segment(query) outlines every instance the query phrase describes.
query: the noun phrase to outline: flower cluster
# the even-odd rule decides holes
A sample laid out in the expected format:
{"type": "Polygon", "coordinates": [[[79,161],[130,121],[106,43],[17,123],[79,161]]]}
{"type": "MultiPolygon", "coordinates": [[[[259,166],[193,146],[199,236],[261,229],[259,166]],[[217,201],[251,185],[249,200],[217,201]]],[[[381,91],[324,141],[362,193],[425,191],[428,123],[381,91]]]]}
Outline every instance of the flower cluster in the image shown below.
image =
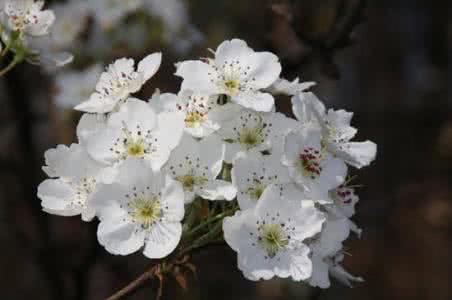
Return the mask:
{"type": "Polygon", "coordinates": [[[40,45],[50,33],[56,19],[53,11],[48,9],[44,9],[44,1],[26,0],[5,0],[0,2],[0,57],[5,55],[9,51],[14,52],[13,66],[25,59],[32,63],[39,63],[51,67],[59,67],[71,62],[73,57],[70,53],[58,53],[47,49],[43,49],[40,45]],[[2,41],[5,45],[2,51],[2,41]]]}
{"type": "Polygon", "coordinates": [[[99,77],[93,93],[74,107],[83,113],[77,128],[78,143],[68,147],[61,145],[46,152],[44,170],[49,177],[37,189],[45,212],[65,216],[80,215],[85,222],[97,217],[100,222],[97,233],[99,242],[109,253],[125,255],[141,250],[148,258],[162,259],[173,253],[177,255],[213,242],[224,241],[237,253],[239,268],[249,280],[269,279],[275,276],[301,281],[324,288],[330,285],[330,274],[347,284],[362,280],[347,273],[340,264],[344,256],[343,243],[351,231],[360,234],[360,229],[351,221],[358,198],[347,176],[349,167],[360,168],[369,165],[376,155],[376,145],[371,141],[359,142],[351,141],[358,131],[350,125],[352,113],[341,110],[326,109],[319,99],[307,89],[314,83],[284,80],[280,77],[281,67],[278,57],[269,52],[255,52],[243,40],[233,39],[220,44],[211,58],[176,63],[176,75],[182,78],[181,90],[176,94],[155,92],[148,102],[132,97],[157,71],[161,62],[161,53],[150,54],[136,65],[133,59],[122,58],[109,65],[99,77]],[[291,96],[294,119],[275,111],[275,96],[282,94],[291,96]]]}

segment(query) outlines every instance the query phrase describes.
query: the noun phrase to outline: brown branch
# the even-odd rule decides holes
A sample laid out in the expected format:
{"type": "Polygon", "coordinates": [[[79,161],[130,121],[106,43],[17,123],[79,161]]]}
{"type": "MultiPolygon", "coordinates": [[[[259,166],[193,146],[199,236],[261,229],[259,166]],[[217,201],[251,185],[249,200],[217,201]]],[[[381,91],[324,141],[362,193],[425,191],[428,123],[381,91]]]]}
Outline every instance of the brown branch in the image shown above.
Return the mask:
{"type": "MultiPolygon", "coordinates": [[[[142,274],[139,276],[134,280],[111,296],[105,299],[108,300],[117,300],[129,294],[146,282],[146,281],[151,279],[155,276],[160,272],[160,265],[155,265],[147,271],[142,274]]],[[[159,295],[161,292],[159,287],[159,289],[159,295]]],[[[161,287],[161,282],[160,285],[161,287]]]]}
{"type": "MultiPolygon", "coordinates": [[[[133,292],[138,288],[142,286],[146,281],[151,279],[155,277],[159,279],[159,287],[157,291],[156,300],[160,299],[162,295],[163,285],[163,276],[161,267],[160,263],[159,263],[143,273],[134,280],[105,300],[118,300],[127,295],[133,292]]],[[[175,266],[179,265],[186,266],[191,270],[193,270],[193,268],[189,262],[189,255],[187,255],[187,252],[193,253],[195,249],[196,250],[200,250],[208,246],[224,245],[224,242],[214,241],[214,242],[194,248],[190,248],[190,251],[187,251],[182,250],[168,265],[175,266]]],[[[184,249],[188,250],[188,248],[184,249]]]]}

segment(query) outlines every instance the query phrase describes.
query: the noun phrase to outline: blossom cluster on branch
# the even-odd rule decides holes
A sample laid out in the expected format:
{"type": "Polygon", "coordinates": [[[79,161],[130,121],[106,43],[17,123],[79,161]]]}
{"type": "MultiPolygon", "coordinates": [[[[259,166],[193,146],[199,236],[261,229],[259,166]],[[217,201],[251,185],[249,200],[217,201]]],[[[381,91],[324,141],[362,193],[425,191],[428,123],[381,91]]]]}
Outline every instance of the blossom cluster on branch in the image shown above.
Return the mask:
{"type": "Polygon", "coordinates": [[[70,53],[64,52],[49,51],[38,47],[39,43],[48,36],[55,21],[55,15],[52,10],[44,9],[44,1],[26,0],[0,0],[0,61],[10,53],[12,56],[8,65],[0,71],[0,76],[5,74],[18,64],[25,60],[31,63],[46,65],[51,68],[63,66],[72,61],[73,57],[70,53]]]}
{"type": "Polygon", "coordinates": [[[270,279],[274,276],[307,282],[313,286],[328,287],[330,274],[347,284],[363,279],[350,275],[340,264],[344,257],[343,243],[352,231],[360,235],[360,229],[351,221],[358,198],[347,174],[349,167],[360,168],[369,165],[376,155],[376,145],[371,141],[359,142],[351,141],[358,131],[350,125],[353,113],[342,110],[326,109],[320,100],[309,90],[313,82],[288,81],[280,77],[282,67],[277,56],[269,52],[255,52],[242,40],[235,39],[222,42],[210,58],[176,63],[176,75],[182,78],[181,90],[176,94],[156,91],[147,102],[132,96],[158,71],[162,58],[161,53],[150,54],[136,64],[133,59],[122,58],[109,65],[99,78],[93,93],[74,109],[84,112],[77,127],[78,142],[69,146],[60,145],[45,152],[46,166],[42,167],[50,178],[40,184],[37,192],[45,212],[65,216],[80,215],[85,222],[98,217],[98,241],[110,254],[127,255],[141,250],[150,259],[172,259],[204,246],[224,241],[237,253],[239,268],[249,280],[270,279]],[[275,111],[275,95],[290,95],[294,119],[275,111]]]}

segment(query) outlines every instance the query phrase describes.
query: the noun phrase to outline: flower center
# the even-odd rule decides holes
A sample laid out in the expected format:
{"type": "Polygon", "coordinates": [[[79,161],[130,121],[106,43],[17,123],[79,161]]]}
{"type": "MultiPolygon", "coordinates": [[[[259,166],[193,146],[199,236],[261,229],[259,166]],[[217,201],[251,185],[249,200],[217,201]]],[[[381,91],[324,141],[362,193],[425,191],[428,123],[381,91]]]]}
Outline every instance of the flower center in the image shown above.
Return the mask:
{"type": "Polygon", "coordinates": [[[260,128],[242,128],[239,135],[239,142],[248,149],[250,149],[262,143],[263,141],[261,130],[260,128]]]}
{"type": "Polygon", "coordinates": [[[200,112],[196,111],[194,111],[187,114],[185,120],[186,125],[191,128],[196,127],[204,120],[204,114],[200,112]]]}
{"type": "Polygon", "coordinates": [[[195,185],[204,185],[208,180],[206,177],[200,176],[186,175],[182,175],[184,176],[180,176],[176,177],[176,180],[180,182],[181,182],[182,186],[183,186],[184,190],[192,192],[195,185]]]}
{"type": "Polygon", "coordinates": [[[311,179],[315,179],[319,177],[322,170],[320,163],[322,160],[322,156],[319,150],[309,147],[304,149],[302,153],[299,156],[299,166],[303,175],[306,177],[310,177],[311,179]]]}
{"type": "Polygon", "coordinates": [[[11,21],[12,28],[15,32],[16,31],[22,32],[27,24],[29,23],[25,17],[21,15],[22,16],[16,15],[11,15],[10,21],[11,21]]]}
{"type": "Polygon", "coordinates": [[[240,82],[237,80],[233,79],[229,79],[229,80],[224,81],[224,85],[227,91],[232,94],[235,94],[238,90],[240,86],[240,82]]]}
{"type": "Polygon", "coordinates": [[[96,186],[96,182],[95,178],[89,177],[85,177],[78,181],[74,182],[70,180],[65,181],[72,186],[76,192],[74,197],[70,203],[70,206],[77,207],[86,208],[86,201],[89,194],[93,192],[96,186]]]}
{"type": "Polygon", "coordinates": [[[259,199],[263,193],[265,188],[262,184],[258,183],[257,184],[249,188],[248,188],[247,192],[252,200],[256,201],[259,200],[259,199]]]}
{"type": "Polygon", "coordinates": [[[140,157],[144,156],[145,152],[145,148],[144,144],[142,140],[138,140],[136,141],[132,141],[127,144],[127,152],[129,156],[136,157],[140,157]]]}
{"type": "Polygon", "coordinates": [[[143,229],[147,229],[151,227],[151,225],[155,224],[162,216],[162,209],[160,201],[157,197],[151,197],[149,198],[137,198],[130,202],[128,205],[131,210],[129,213],[133,221],[140,224],[143,229]]]}
{"type": "Polygon", "coordinates": [[[289,243],[289,240],[283,228],[280,224],[262,224],[258,229],[259,235],[258,239],[258,243],[263,250],[265,250],[270,258],[273,258],[279,251],[284,250],[289,243]]]}

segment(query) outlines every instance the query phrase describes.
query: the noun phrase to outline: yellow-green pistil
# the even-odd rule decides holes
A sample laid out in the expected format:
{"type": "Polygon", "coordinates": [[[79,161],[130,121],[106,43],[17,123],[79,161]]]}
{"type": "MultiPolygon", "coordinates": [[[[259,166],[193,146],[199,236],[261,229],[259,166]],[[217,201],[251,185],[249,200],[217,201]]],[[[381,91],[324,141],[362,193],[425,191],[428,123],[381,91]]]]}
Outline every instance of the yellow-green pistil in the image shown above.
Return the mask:
{"type": "Polygon", "coordinates": [[[204,185],[208,180],[206,177],[202,176],[186,175],[182,175],[184,176],[177,176],[176,179],[177,181],[181,182],[182,186],[183,186],[184,190],[192,192],[195,185],[204,185]]]}
{"type": "Polygon", "coordinates": [[[224,83],[225,88],[231,93],[233,94],[237,92],[240,86],[240,82],[238,80],[230,79],[231,80],[226,80],[224,83]]]}
{"type": "Polygon", "coordinates": [[[129,156],[137,157],[141,157],[144,156],[145,152],[145,146],[142,140],[140,139],[138,139],[138,140],[127,143],[127,152],[129,156]]]}
{"type": "Polygon", "coordinates": [[[248,188],[247,192],[252,200],[256,201],[260,198],[263,193],[265,188],[262,184],[258,183],[253,186],[248,188]]]}
{"type": "Polygon", "coordinates": [[[137,198],[130,202],[128,206],[131,210],[130,214],[134,222],[141,224],[142,228],[147,229],[162,217],[162,213],[161,204],[158,198],[154,197],[149,198],[137,198]]]}
{"type": "Polygon", "coordinates": [[[188,113],[185,118],[185,122],[187,126],[191,128],[198,127],[200,123],[204,120],[204,113],[198,112],[199,111],[195,111],[188,113]]]}
{"type": "Polygon", "coordinates": [[[242,145],[248,149],[250,149],[255,147],[263,142],[262,129],[260,128],[243,128],[240,130],[239,137],[239,141],[241,145],[242,145]]]}
{"type": "Polygon", "coordinates": [[[289,244],[289,240],[283,228],[280,224],[264,224],[259,227],[259,232],[258,243],[261,248],[265,250],[270,258],[274,257],[279,251],[284,250],[287,245],[289,244]]]}

